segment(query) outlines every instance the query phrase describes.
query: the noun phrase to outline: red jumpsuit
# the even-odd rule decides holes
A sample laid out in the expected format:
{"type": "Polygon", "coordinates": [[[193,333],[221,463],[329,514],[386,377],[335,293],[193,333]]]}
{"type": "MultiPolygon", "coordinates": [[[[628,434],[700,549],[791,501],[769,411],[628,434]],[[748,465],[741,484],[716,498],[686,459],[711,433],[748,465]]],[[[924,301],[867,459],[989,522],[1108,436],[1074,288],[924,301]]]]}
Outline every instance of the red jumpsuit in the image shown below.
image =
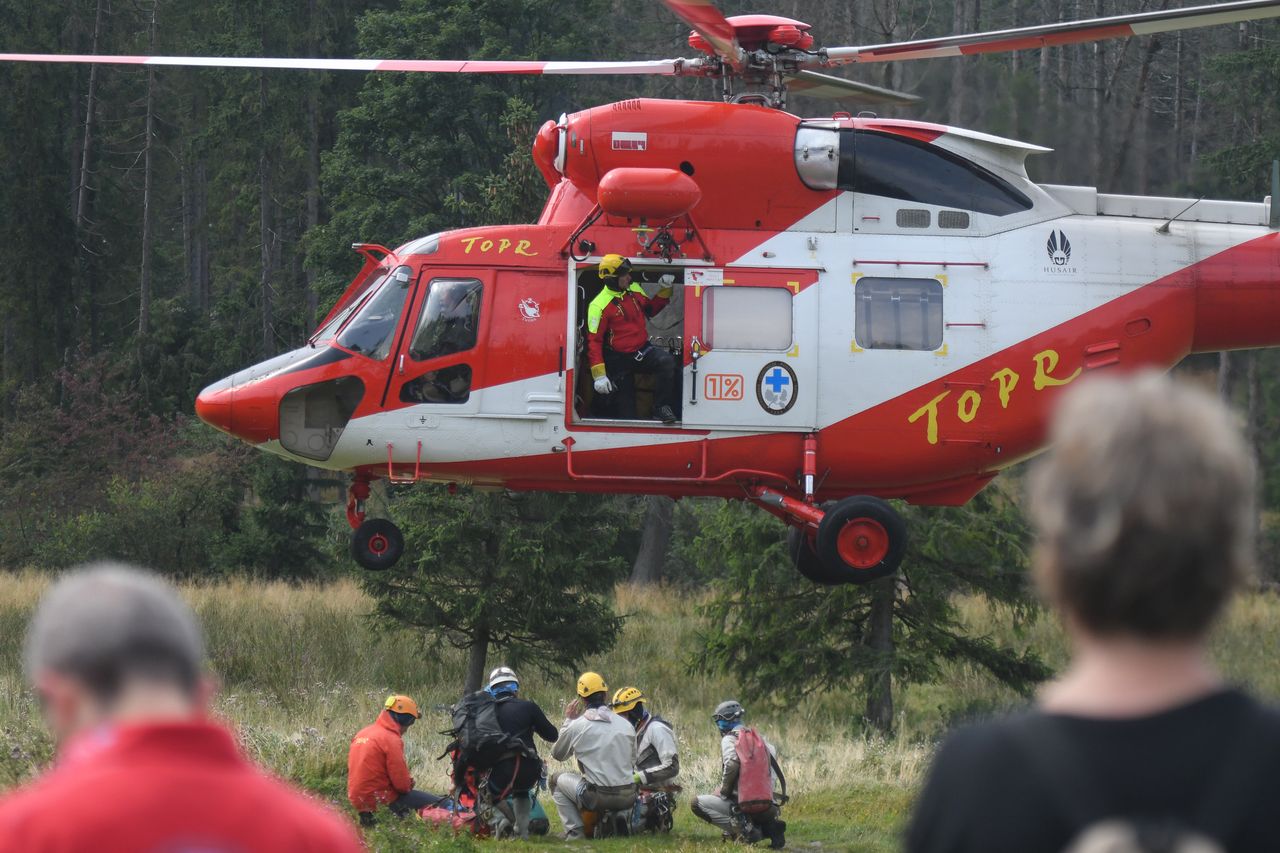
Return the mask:
{"type": "Polygon", "coordinates": [[[398,725],[387,710],[383,710],[374,722],[357,733],[351,743],[348,760],[348,798],[358,812],[372,812],[381,804],[388,804],[412,790],[414,784],[406,763],[402,735],[398,725]]]}

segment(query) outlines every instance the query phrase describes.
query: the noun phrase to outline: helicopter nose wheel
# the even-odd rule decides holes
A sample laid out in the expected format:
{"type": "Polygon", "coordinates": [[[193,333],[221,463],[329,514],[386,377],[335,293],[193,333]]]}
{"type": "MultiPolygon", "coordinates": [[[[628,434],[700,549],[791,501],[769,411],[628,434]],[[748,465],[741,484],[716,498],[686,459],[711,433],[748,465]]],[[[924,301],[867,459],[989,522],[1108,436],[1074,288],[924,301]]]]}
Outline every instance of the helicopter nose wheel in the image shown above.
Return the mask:
{"type": "Polygon", "coordinates": [[[389,569],[397,563],[404,551],[404,541],[402,533],[394,523],[386,519],[369,519],[360,524],[353,534],[351,548],[353,558],[364,570],[381,571],[389,569]]]}
{"type": "Polygon", "coordinates": [[[827,510],[813,539],[811,550],[814,559],[806,566],[803,561],[808,561],[804,548],[793,549],[792,554],[801,573],[820,583],[866,583],[890,576],[896,572],[901,562],[906,542],[906,524],[900,515],[885,501],[870,496],[854,496],[839,501],[827,510]],[[812,566],[816,562],[820,568],[812,566]]]}

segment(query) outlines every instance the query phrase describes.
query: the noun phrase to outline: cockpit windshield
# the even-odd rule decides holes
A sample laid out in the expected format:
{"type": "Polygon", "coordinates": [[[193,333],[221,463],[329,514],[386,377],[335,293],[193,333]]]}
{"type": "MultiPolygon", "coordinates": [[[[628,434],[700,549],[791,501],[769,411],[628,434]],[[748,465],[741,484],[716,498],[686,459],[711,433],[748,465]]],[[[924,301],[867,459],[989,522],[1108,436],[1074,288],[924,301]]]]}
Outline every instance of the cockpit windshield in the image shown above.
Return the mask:
{"type": "MultiPolygon", "coordinates": [[[[362,305],[365,299],[355,298],[316,332],[309,341],[313,346],[327,342],[335,337],[338,331],[352,314],[362,305]]],[[[373,280],[362,288],[365,296],[379,288],[388,274],[387,270],[380,268],[373,271],[370,276],[373,280]]]]}
{"type": "Polygon", "coordinates": [[[384,359],[389,355],[394,342],[395,332],[412,283],[412,270],[407,266],[399,266],[379,286],[378,290],[365,302],[356,315],[338,336],[337,343],[353,352],[379,360],[384,359]]]}

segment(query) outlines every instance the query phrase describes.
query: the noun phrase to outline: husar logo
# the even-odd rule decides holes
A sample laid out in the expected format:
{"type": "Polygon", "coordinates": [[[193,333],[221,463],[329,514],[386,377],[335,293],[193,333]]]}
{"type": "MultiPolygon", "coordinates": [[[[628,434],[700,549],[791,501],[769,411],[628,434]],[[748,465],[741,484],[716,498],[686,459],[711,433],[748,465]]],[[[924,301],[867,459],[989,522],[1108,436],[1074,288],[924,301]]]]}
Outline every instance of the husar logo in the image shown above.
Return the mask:
{"type": "Polygon", "coordinates": [[[1046,250],[1052,265],[1044,268],[1046,273],[1055,274],[1067,274],[1076,272],[1076,268],[1069,265],[1072,254],[1072,246],[1064,231],[1060,230],[1051,230],[1046,245],[1046,250]]]}

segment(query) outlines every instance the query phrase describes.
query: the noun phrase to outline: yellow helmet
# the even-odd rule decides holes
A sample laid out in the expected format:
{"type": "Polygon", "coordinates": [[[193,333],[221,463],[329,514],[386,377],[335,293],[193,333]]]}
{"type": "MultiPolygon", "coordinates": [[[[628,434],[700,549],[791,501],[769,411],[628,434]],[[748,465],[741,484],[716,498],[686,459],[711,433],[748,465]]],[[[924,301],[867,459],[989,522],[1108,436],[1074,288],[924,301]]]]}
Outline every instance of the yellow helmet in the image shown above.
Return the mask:
{"type": "Polygon", "coordinates": [[[618,254],[608,254],[603,257],[598,267],[598,274],[601,279],[615,278],[630,272],[631,265],[629,260],[618,254]]]}
{"type": "Polygon", "coordinates": [[[581,675],[577,683],[577,692],[580,697],[586,698],[594,694],[608,691],[607,685],[602,677],[598,673],[592,672],[586,672],[581,675]]]}
{"type": "Polygon", "coordinates": [[[613,697],[612,708],[615,712],[621,713],[625,713],[634,709],[637,704],[646,701],[646,698],[640,690],[632,685],[621,689],[616,692],[613,697]]]}
{"type": "Polygon", "coordinates": [[[416,718],[421,718],[422,714],[415,701],[410,697],[403,695],[389,695],[384,704],[384,709],[398,713],[404,713],[411,714],[416,718]]]}

